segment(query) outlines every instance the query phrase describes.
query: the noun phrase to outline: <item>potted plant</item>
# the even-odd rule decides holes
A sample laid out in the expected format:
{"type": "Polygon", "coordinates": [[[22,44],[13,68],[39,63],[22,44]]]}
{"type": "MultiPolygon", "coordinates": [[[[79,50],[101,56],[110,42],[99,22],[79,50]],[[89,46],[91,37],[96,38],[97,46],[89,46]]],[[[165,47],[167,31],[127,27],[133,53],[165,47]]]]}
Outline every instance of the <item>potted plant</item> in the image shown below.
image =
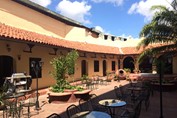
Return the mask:
{"type": "Polygon", "coordinates": [[[78,56],[79,56],[77,51],[75,50],[74,50],[70,52],[66,55],[62,55],[51,60],[53,61],[50,62],[54,69],[51,73],[55,80],[56,80],[56,84],[51,87],[51,91],[54,92],[64,92],[64,89],[69,88],[73,88],[66,79],[69,76],[74,74],[75,61],[77,60],[78,56]]]}
{"type": "Polygon", "coordinates": [[[132,71],[137,74],[141,72],[138,68],[136,68],[132,71]]]}
{"type": "Polygon", "coordinates": [[[87,82],[89,80],[88,75],[83,75],[81,78],[81,80],[83,84],[87,82]]]}
{"type": "Polygon", "coordinates": [[[129,74],[131,72],[130,68],[124,68],[124,71],[129,74]]]}

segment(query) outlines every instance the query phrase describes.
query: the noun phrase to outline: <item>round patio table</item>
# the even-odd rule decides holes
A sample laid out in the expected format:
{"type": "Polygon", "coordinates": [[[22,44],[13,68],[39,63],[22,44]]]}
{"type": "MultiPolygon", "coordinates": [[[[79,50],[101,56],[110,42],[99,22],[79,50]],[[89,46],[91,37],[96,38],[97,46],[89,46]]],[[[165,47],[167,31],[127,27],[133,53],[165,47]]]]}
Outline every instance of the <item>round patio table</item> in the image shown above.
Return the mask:
{"type": "Polygon", "coordinates": [[[103,99],[105,100],[100,100],[99,103],[100,105],[108,107],[121,107],[126,105],[126,103],[127,102],[116,99],[103,99]]]}
{"type": "Polygon", "coordinates": [[[110,112],[112,117],[114,117],[115,113],[115,108],[122,107],[126,105],[126,102],[121,100],[115,99],[103,99],[105,100],[100,100],[99,103],[101,105],[109,108],[110,112]],[[113,111],[111,110],[113,107],[113,111]]]}
{"type": "Polygon", "coordinates": [[[18,102],[18,98],[23,96],[26,94],[24,93],[13,93],[13,94],[9,96],[5,96],[3,99],[5,100],[5,105],[6,105],[8,110],[7,110],[11,115],[12,113],[12,117],[14,118],[16,116],[20,117],[20,115],[21,107],[17,105],[19,104],[16,102],[18,102]]]}
{"type": "Polygon", "coordinates": [[[70,117],[73,118],[110,118],[112,117],[108,114],[104,112],[98,111],[84,111],[77,113],[70,117]]]}

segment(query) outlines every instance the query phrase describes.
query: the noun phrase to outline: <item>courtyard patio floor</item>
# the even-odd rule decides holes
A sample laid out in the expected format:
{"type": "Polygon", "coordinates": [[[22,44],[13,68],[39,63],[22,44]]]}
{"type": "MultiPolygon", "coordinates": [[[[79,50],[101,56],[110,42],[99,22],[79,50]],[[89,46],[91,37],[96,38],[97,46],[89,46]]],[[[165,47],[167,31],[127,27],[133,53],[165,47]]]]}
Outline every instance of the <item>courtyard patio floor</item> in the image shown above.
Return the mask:
{"type": "MultiPolygon", "coordinates": [[[[47,89],[42,89],[44,90],[40,90],[40,93],[45,93],[46,91],[46,94],[42,95],[40,95],[39,99],[41,108],[38,112],[33,109],[35,108],[31,108],[31,118],[45,118],[51,114],[53,113],[57,113],[61,115],[62,117],[63,118],[67,118],[67,116],[65,112],[66,109],[69,105],[74,104],[78,105],[78,102],[68,103],[62,103],[58,104],[52,103],[48,103],[48,101],[47,89]]],[[[172,91],[174,92],[163,92],[163,118],[168,118],[166,117],[172,118],[176,118],[177,116],[177,91],[172,91]]],[[[159,118],[160,116],[160,103],[159,101],[160,97],[159,97],[160,95],[158,91],[154,91],[154,94],[150,96],[150,105],[148,110],[146,111],[143,103],[142,105],[140,117],[141,118],[159,118]]],[[[121,82],[117,82],[113,81],[107,85],[99,85],[99,89],[92,90],[91,94],[92,93],[93,93],[97,95],[102,99],[107,98],[115,98],[114,90],[114,86],[125,85],[129,84],[127,83],[129,82],[125,80],[121,80],[121,82]]],[[[0,117],[2,117],[2,111],[0,114],[0,117]]],[[[26,117],[25,115],[24,117],[26,117]]]]}

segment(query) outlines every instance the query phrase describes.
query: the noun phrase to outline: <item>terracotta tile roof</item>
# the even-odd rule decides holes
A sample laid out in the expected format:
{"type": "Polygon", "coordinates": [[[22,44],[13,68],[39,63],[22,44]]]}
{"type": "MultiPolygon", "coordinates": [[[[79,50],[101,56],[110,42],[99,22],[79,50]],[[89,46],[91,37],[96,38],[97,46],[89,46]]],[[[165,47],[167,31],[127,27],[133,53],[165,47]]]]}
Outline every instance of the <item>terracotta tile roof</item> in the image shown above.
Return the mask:
{"type": "Polygon", "coordinates": [[[121,49],[124,55],[125,54],[139,54],[143,51],[141,49],[139,50],[136,49],[136,47],[123,47],[125,48],[121,48],[121,49]]]}
{"type": "MultiPolygon", "coordinates": [[[[93,44],[91,44],[80,42],[69,41],[67,40],[56,38],[49,36],[44,35],[29,31],[28,31],[21,29],[13,27],[0,23],[0,35],[1,37],[10,38],[14,40],[19,40],[23,41],[32,42],[43,44],[45,44],[53,46],[57,46],[67,48],[74,49],[82,51],[91,52],[99,53],[114,54],[121,54],[119,50],[120,49],[116,47],[106,46],[99,45],[93,44]]],[[[131,47],[133,48],[122,48],[122,49],[125,54],[129,54],[135,53],[135,54],[139,53],[135,51],[135,48],[131,47]]]]}

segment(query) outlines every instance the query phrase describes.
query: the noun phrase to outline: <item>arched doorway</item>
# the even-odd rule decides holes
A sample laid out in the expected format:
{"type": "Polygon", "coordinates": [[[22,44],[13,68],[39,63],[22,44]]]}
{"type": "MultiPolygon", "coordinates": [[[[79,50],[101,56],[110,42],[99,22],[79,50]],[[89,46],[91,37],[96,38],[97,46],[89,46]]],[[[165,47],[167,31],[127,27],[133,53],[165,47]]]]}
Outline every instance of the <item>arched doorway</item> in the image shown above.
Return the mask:
{"type": "Polygon", "coordinates": [[[149,57],[145,57],[141,63],[139,65],[139,70],[143,73],[152,73],[152,65],[153,61],[152,63],[153,59],[149,57]]]}
{"type": "Polygon", "coordinates": [[[2,86],[4,82],[4,78],[7,77],[11,76],[13,72],[13,58],[9,56],[3,56],[5,55],[1,56],[0,57],[0,86],[2,86]]]}
{"type": "Polygon", "coordinates": [[[132,73],[135,67],[134,66],[134,59],[131,57],[126,57],[123,61],[123,68],[129,68],[131,71],[132,73]]]}
{"type": "Polygon", "coordinates": [[[107,65],[106,60],[103,60],[103,76],[106,76],[107,65]]]}
{"type": "Polygon", "coordinates": [[[87,64],[86,60],[82,60],[81,63],[81,77],[84,75],[88,75],[87,68],[87,64]]]}

